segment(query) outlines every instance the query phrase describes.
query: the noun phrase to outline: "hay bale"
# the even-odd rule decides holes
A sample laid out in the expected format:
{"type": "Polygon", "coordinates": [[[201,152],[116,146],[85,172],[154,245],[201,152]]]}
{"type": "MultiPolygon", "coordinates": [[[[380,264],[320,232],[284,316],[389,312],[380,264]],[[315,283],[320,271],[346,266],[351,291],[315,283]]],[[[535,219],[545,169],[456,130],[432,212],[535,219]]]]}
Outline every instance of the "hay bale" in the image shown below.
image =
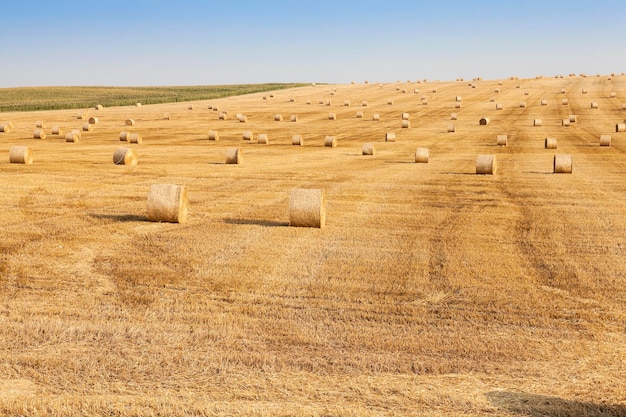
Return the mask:
{"type": "Polygon", "coordinates": [[[611,91],[609,97],[611,98],[615,98],[616,96],[616,92],[611,91]]]}
{"type": "Polygon", "coordinates": [[[570,122],[571,123],[576,123],[577,121],[577,115],[569,115],[568,119],[570,122]]]}
{"type": "Polygon", "coordinates": [[[33,161],[32,150],[30,147],[24,146],[16,146],[18,145],[10,147],[9,158],[9,162],[19,164],[31,165],[33,161]]]}
{"type": "Polygon", "coordinates": [[[46,137],[45,131],[42,129],[36,129],[33,134],[33,138],[36,139],[45,139],[46,137]]]}
{"type": "Polygon", "coordinates": [[[119,136],[119,140],[124,142],[128,142],[129,138],[130,132],[126,131],[122,131],[119,136]]]}
{"type": "Polygon", "coordinates": [[[311,100],[306,100],[305,104],[307,105],[311,105],[311,100]]]}
{"type": "Polygon", "coordinates": [[[10,123],[3,123],[5,124],[0,124],[0,132],[6,133],[10,133],[12,129],[12,127],[10,123]]]}
{"type": "Polygon", "coordinates": [[[135,124],[135,120],[133,119],[126,119],[125,121],[125,125],[128,126],[134,126],[135,124]]]}
{"type": "Polygon", "coordinates": [[[540,103],[542,107],[543,106],[547,106],[548,105],[548,101],[545,99],[541,99],[540,103]]]}
{"type": "Polygon", "coordinates": [[[362,102],[362,106],[364,107],[368,106],[368,102],[365,100],[363,101],[362,102]]]}
{"type": "Polygon", "coordinates": [[[219,134],[217,131],[211,130],[208,133],[208,140],[217,141],[219,141],[219,134]]]}
{"type": "Polygon", "coordinates": [[[434,88],[430,91],[433,93],[437,93],[437,88],[434,88]]]}
{"type": "Polygon", "coordinates": [[[455,99],[456,102],[461,102],[462,100],[463,99],[459,96],[456,96],[455,99]]]}
{"type": "Polygon", "coordinates": [[[350,105],[350,101],[344,101],[344,105],[345,107],[349,107],[350,105]]]}
{"type": "Polygon", "coordinates": [[[487,117],[482,117],[479,121],[479,125],[488,125],[490,123],[490,119],[487,117]]]}
{"type": "Polygon", "coordinates": [[[65,141],[69,143],[76,143],[80,141],[81,137],[81,136],[78,132],[72,131],[70,132],[68,132],[65,136],[65,141]]]}
{"type": "Polygon", "coordinates": [[[596,102],[591,102],[590,107],[590,108],[595,109],[599,108],[598,107],[598,103],[596,102]]]}
{"type": "Polygon", "coordinates": [[[500,93],[500,88],[495,88],[494,91],[496,93],[500,93]]]}
{"type": "Polygon", "coordinates": [[[478,155],[476,161],[476,174],[480,174],[493,175],[496,173],[496,155],[478,155]]]}
{"type": "Polygon", "coordinates": [[[246,123],[247,121],[247,116],[243,115],[239,115],[238,119],[240,123],[246,123]]]}
{"type": "Polygon", "coordinates": [[[555,138],[550,137],[546,137],[544,141],[544,148],[547,149],[557,149],[557,139],[555,138]]]}
{"type": "Polygon", "coordinates": [[[166,120],[171,120],[171,118],[169,114],[165,113],[163,117],[165,121],[166,120]]]}
{"type": "Polygon", "coordinates": [[[456,103],[455,104],[454,108],[461,108],[461,104],[463,103],[458,102],[456,103]]]}
{"type": "Polygon", "coordinates": [[[524,95],[528,96],[530,94],[528,93],[530,92],[526,91],[525,90],[524,95]]]}
{"type": "Polygon", "coordinates": [[[208,107],[209,110],[213,110],[213,104],[209,104],[208,107]]]}
{"type": "Polygon", "coordinates": [[[88,123],[91,124],[97,124],[99,121],[100,120],[96,117],[91,117],[88,119],[88,123]]]}
{"type": "Polygon", "coordinates": [[[36,124],[36,128],[40,128],[40,129],[45,127],[45,122],[43,121],[37,121],[36,124]]]}
{"type": "Polygon", "coordinates": [[[302,146],[304,145],[303,140],[303,136],[301,135],[293,135],[292,138],[292,145],[295,146],[302,146]]]}
{"type": "Polygon", "coordinates": [[[497,135],[497,146],[507,146],[508,138],[508,136],[506,135],[497,135]]]}
{"type": "Polygon", "coordinates": [[[600,138],[600,146],[611,146],[611,136],[609,135],[601,135],[600,138]]]}
{"type": "Polygon", "coordinates": [[[326,211],[324,193],[322,189],[295,189],[291,191],[289,210],[290,222],[290,226],[295,227],[310,227],[323,228],[325,224],[326,211]]]}
{"type": "Polygon", "coordinates": [[[276,114],[274,117],[274,121],[278,121],[279,122],[283,120],[283,118],[281,114],[276,114]]]}
{"type": "Polygon", "coordinates": [[[385,141],[388,142],[395,142],[396,138],[396,136],[394,132],[386,132],[385,137],[385,141]]]}
{"type": "Polygon", "coordinates": [[[87,123],[85,124],[83,124],[82,129],[84,131],[93,131],[93,124],[87,123]]]}
{"type": "Polygon", "coordinates": [[[458,120],[458,116],[457,113],[452,113],[451,116],[450,120],[458,120]]]}
{"type": "Polygon", "coordinates": [[[520,102],[519,105],[520,108],[526,108],[526,102],[520,102]]]}
{"type": "Polygon", "coordinates": [[[362,111],[358,111],[357,113],[356,111],[356,118],[363,118],[363,113],[362,111]]]}
{"type": "Polygon", "coordinates": [[[582,90],[582,94],[587,94],[588,92],[588,90],[584,88],[582,90]]]}
{"type": "Polygon", "coordinates": [[[295,102],[296,101],[294,97],[290,97],[290,101],[289,99],[290,102],[295,102]]]}
{"type": "Polygon", "coordinates": [[[329,113],[328,118],[330,120],[336,120],[336,116],[335,113],[329,113]]]}
{"type": "Polygon", "coordinates": [[[182,186],[171,184],[153,184],[150,189],[147,200],[147,217],[149,221],[158,222],[185,223],[187,219],[187,190],[186,186],[182,186]]]}
{"type": "Polygon", "coordinates": [[[402,120],[402,124],[401,127],[404,128],[410,128],[410,121],[408,120],[402,120]]]}
{"type": "Polygon", "coordinates": [[[217,105],[214,105],[213,107],[213,111],[214,111],[218,112],[220,109],[221,108],[217,105]]]}
{"type": "Polygon", "coordinates": [[[429,149],[420,147],[416,149],[415,156],[415,163],[428,163],[429,161],[429,149]]]}
{"type": "Polygon", "coordinates": [[[113,161],[115,165],[136,165],[138,161],[137,154],[133,149],[129,148],[122,147],[118,147],[115,151],[113,155],[113,161]]]}
{"type": "Polygon", "coordinates": [[[250,141],[254,140],[253,139],[253,133],[249,131],[244,131],[242,136],[243,140],[250,141]]]}
{"type": "Polygon", "coordinates": [[[403,112],[401,116],[401,119],[404,120],[409,120],[410,118],[410,114],[405,112],[403,112]]]}
{"type": "Polygon", "coordinates": [[[194,106],[195,105],[191,104],[188,106],[188,110],[194,110],[194,106]]]}
{"type": "Polygon", "coordinates": [[[393,99],[392,101],[391,99],[387,101],[388,106],[389,105],[393,105],[394,104],[393,99]]]}
{"type": "Polygon", "coordinates": [[[414,94],[419,94],[419,89],[414,89],[414,94]]]}
{"type": "Polygon", "coordinates": [[[325,102],[326,107],[327,106],[331,106],[331,101],[329,100],[325,102]]]}
{"type": "Polygon", "coordinates": [[[564,154],[555,154],[553,162],[553,173],[572,173],[572,156],[564,154]]]}
{"type": "Polygon", "coordinates": [[[495,108],[497,110],[501,110],[503,109],[503,105],[499,103],[496,103],[495,108]]]}
{"type": "Polygon", "coordinates": [[[135,107],[140,107],[143,105],[139,102],[138,101],[135,105],[137,106],[135,107]]]}
{"type": "Polygon", "coordinates": [[[561,94],[565,94],[566,92],[566,90],[565,89],[561,89],[560,92],[561,94]]]}
{"type": "Polygon", "coordinates": [[[624,110],[626,110],[626,103],[622,103],[621,105],[621,109],[624,110]]]}
{"type": "Polygon", "coordinates": [[[570,119],[563,119],[562,122],[562,126],[568,127],[572,124],[571,123],[570,119]]]}
{"type": "Polygon", "coordinates": [[[380,115],[376,113],[374,113],[372,117],[372,120],[375,121],[379,121],[380,119],[380,115]]]}
{"type": "Polygon", "coordinates": [[[134,133],[130,133],[128,136],[128,142],[132,144],[142,144],[142,138],[140,134],[134,133]]]}
{"type": "Polygon", "coordinates": [[[542,120],[537,118],[533,120],[533,126],[542,126],[542,120]]]}
{"type": "Polygon", "coordinates": [[[337,147],[337,141],[335,137],[336,136],[326,136],[325,139],[324,146],[327,147],[337,147]]]}
{"type": "Polygon", "coordinates": [[[269,140],[267,134],[259,134],[257,138],[257,143],[260,144],[265,144],[265,145],[269,144],[269,140]]]}
{"type": "Polygon", "coordinates": [[[227,120],[227,113],[225,112],[220,112],[218,116],[218,119],[221,120],[227,120]]]}
{"type": "Polygon", "coordinates": [[[452,133],[454,133],[456,131],[455,124],[449,124],[447,127],[447,132],[452,133]]]}
{"type": "Polygon", "coordinates": [[[373,143],[366,143],[362,145],[362,155],[366,155],[371,156],[375,155],[375,144],[373,143]]]}
{"type": "Polygon", "coordinates": [[[567,105],[569,104],[569,100],[567,99],[562,99],[562,105],[567,105]]]}
{"type": "Polygon", "coordinates": [[[425,101],[422,101],[422,105],[426,105],[425,106],[429,104],[427,100],[423,100],[425,101]]]}
{"type": "Polygon", "coordinates": [[[52,129],[51,134],[56,135],[63,135],[63,133],[62,129],[58,126],[53,126],[52,129]]]}
{"type": "Polygon", "coordinates": [[[626,123],[619,123],[617,124],[616,125],[616,132],[626,132],[626,123]]]}
{"type": "Polygon", "coordinates": [[[225,163],[228,164],[241,164],[242,162],[242,152],[241,148],[237,147],[230,147],[226,149],[225,163]]]}
{"type": "Polygon", "coordinates": [[[104,107],[100,104],[99,104],[95,106],[95,110],[100,110],[104,107]]]}

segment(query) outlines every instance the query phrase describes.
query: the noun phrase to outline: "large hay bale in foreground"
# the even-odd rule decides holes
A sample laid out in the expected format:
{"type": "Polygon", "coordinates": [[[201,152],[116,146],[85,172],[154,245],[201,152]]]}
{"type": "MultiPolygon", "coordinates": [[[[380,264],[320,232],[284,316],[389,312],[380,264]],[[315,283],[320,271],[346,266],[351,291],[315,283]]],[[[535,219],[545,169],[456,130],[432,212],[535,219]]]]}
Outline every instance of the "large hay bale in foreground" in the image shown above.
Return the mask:
{"type": "Polygon", "coordinates": [[[149,221],[160,222],[183,223],[187,221],[187,190],[186,186],[182,186],[171,184],[153,184],[150,189],[147,200],[147,217],[149,221]]]}
{"type": "Polygon", "coordinates": [[[429,149],[425,148],[418,147],[416,150],[415,155],[415,162],[418,163],[428,163],[429,161],[429,149]]]}
{"type": "Polygon", "coordinates": [[[324,192],[320,189],[295,189],[291,191],[289,210],[290,222],[290,226],[297,227],[307,227],[324,228],[326,213],[324,192]]]}
{"type": "Polygon", "coordinates": [[[115,165],[136,165],[138,161],[137,154],[133,149],[129,148],[122,147],[118,147],[114,152],[113,157],[113,161],[115,165]]]}
{"type": "Polygon", "coordinates": [[[478,155],[476,161],[476,174],[494,175],[496,172],[496,155],[478,155]]]}
{"type": "Polygon", "coordinates": [[[553,173],[572,173],[572,156],[564,154],[555,154],[553,164],[553,173]]]}
{"type": "Polygon", "coordinates": [[[303,140],[303,136],[301,135],[293,135],[292,138],[292,145],[297,146],[302,146],[304,145],[303,140]]]}
{"type": "Polygon", "coordinates": [[[600,138],[600,146],[611,146],[611,135],[601,135],[600,138]]]}
{"type": "Polygon", "coordinates": [[[9,162],[12,163],[29,165],[33,163],[32,150],[30,147],[24,146],[16,146],[18,145],[10,147],[9,158],[9,162]]]}
{"type": "Polygon", "coordinates": [[[557,139],[555,138],[550,137],[546,137],[544,141],[544,148],[547,149],[557,149],[557,139]]]}
{"type": "Polygon", "coordinates": [[[45,131],[42,129],[36,129],[33,134],[33,138],[36,139],[45,139],[46,137],[45,131]]]}
{"type": "Polygon", "coordinates": [[[327,147],[337,147],[337,141],[335,136],[326,136],[324,146],[327,147]]]}
{"type": "Polygon", "coordinates": [[[503,134],[499,135],[497,135],[496,142],[497,142],[497,146],[507,146],[508,140],[508,136],[503,134]]]}
{"type": "Polygon", "coordinates": [[[368,155],[372,156],[375,155],[375,144],[373,143],[366,143],[362,145],[362,155],[368,155]]]}
{"type": "Polygon", "coordinates": [[[226,151],[225,163],[228,164],[241,164],[242,162],[242,152],[241,148],[237,147],[229,147],[226,151]]]}

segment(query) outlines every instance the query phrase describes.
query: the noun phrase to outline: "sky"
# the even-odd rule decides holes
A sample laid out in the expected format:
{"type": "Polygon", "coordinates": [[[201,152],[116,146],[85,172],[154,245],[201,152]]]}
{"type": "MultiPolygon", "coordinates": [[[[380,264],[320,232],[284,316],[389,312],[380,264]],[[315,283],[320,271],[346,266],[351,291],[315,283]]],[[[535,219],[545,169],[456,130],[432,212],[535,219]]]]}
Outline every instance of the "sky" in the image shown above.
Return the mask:
{"type": "Polygon", "coordinates": [[[447,1],[323,0],[219,0],[125,0],[80,1],[52,0],[0,0],[1,19],[0,30],[0,88],[27,86],[167,86],[293,82],[348,83],[352,81],[386,82],[428,79],[445,80],[480,77],[487,79],[564,75],[571,73],[602,74],[626,72],[626,36],[622,22],[626,12],[626,0],[451,0],[447,1]]]}

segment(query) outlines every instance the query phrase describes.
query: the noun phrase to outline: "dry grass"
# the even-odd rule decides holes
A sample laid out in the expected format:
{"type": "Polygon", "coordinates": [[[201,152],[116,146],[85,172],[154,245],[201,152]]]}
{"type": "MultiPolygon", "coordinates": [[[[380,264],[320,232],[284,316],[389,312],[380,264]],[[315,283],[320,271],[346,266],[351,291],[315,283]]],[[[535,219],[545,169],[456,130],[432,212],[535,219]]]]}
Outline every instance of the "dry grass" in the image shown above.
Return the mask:
{"type": "Polygon", "coordinates": [[[596,76],[474,82],[476,89],[461,82],[406,84],[407,89],[422,89],[430,105],[395,90],[396,84],[338,85],[331,107],[338,120],[329,124],[326,105],[305,105],[329,97],[326,89],[309,86],[274,92],[266,101],[261,93],[211,100],[222,108],[247,115],[248,121],[223,120],[200,100],[192,113],[184,103],[102,108],[98,112],[99,126],[74,145],[52,136],[42,141],[31,138],[35,121],[44,120],[67,131],[80,127],[75,109],[1,114],[0,120],[13,120],[14,130],[0,134],[0,182],[4,191],[0,196],[0,415],[200,416],[205,415],[274,416],[622,416],[626,414],[626,264],[625,137],[615,133],[610,147],[598,147],[598,135],[610,133],[624,118],[619,102],[608,95],[626,90],[626,77],[616,76],[610,81],[596,76]],[[146,197],[152,184],[187,184],[190,216],[185,224],[147,222],[146,197]],[[289,198],[293,188],[325,189],[327,216],[324,229],[289,227],[289,198]],[[132,131],[145,137],[139,165],[119,167],[110,162],[126,118],[138,122],[132,131]],[[544,137],[558,137],[560,153],[572,155],[577,166],[571,175],[552,175],[553,151],[544,149],[544,137]],[[495,153],[498,160],[498,176],[474,176],[476,156],[495,153]],[[35,159],[32,165],[10,164],[7,157],[12,145],[31,146],[35,159]],[[454,136],[445,132],[451,103],[456,95],[464,97],[454,136]],[[224,165],[224,151],[233,145],[244,149],[246,164],[224,165]],[[242,129],[270,135],[269,146],[242,140],[242,129]],[[367,117],[357,119],[343,101],[368,102],[367,117]],[[417,147],[429,148],[432,157],[428,164],[412,163],[417,147]],[[327,134],[341,137],[341,146],[332,151],[322,145],[327,134]],[[276,114],[298,114],[298,123],[275,123],[272,117],[276,114]],[[411,113],[412,129],[397,129],[402,111],[411,113]],[[496,111],[488,99],[497,86],[503,109],[496,111]],[[376,143],[376,156],[362,156],[363,143],[376,143]],[[508,147],[497,147],[492,139],[498,134],[508,134],[508,147]],[[294,133],[307,137],[304,146],[290,146],[294,133]],[[579,121],[564,129],[560,122],[573,113],[579,121]],[[220,142],[207,140],[208,129],[220,130],[220,142]],[[567,96],[570,105],[539,105],[542,97],[555,104],[567,96]],[[386,131],[396,131],[396,142],[384,142],[386,131]],[[475,122],[486,114],[492,121],[487,127],[475,122]],[[531,127],[533,118],[542,118],[543,127],[531,127]],[[599,109],[589,109],[589,100],[598,101],[599,109]],[[532,93],[524,97],[516,82],[532,93]]]}

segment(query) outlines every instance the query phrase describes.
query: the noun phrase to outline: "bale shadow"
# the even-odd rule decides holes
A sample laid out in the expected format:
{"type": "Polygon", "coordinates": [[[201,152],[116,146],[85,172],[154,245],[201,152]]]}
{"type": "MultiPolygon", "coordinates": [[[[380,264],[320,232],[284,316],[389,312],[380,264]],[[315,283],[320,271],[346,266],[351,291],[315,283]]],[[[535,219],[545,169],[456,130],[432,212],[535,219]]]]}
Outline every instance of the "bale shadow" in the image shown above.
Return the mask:
{"type": "Polygon", "coordinates": [[[223,221],[228,224],[239,225],[255,225],[267,227],[288,227],[290,222],[283,222],[268,220],[244,219],[236,219],[228,218],[223,221]]]}
{"type": "Polygon", "coordinates": [[[622,417],[626,416],[626,406],[619,405],[599,404],[566,400],[559,398],[533,394],[510,392],[493,391],[485,394],[494,406],[519,415],[533,417],[577,417],[581,416],[592,417],[622,417]]]}
{"type": "Polygon", "coordinates": [[[108,220],[118,222],[147,222],[148,220],[147,216],[134,215],[130,214],[115,215],[107,214],[90,214],[91,217],[103,220],[108,220]]]}

